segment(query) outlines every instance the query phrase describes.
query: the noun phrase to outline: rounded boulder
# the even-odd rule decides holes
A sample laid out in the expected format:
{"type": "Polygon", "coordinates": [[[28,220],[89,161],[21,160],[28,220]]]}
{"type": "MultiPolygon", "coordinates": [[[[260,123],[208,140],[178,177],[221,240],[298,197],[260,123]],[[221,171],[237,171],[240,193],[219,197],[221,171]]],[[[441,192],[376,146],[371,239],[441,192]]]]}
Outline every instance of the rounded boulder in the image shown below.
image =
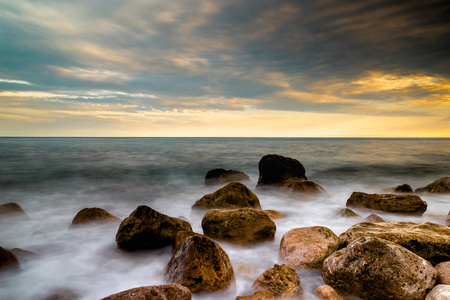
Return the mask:
{"type": "Polygon", "coordinates": [[[259,178],[257,183],[257,187],[272,186],[277,186],[279,187],[283,185],[285,181],[291,178],[297,178],[307,180],[305,173],[305,169],[301,162],[295,159],[275,154],[270,154],[262,157],[258,164],[259,174],[259,178]]]}
{"type": "Polygon", "coordinates": [[[101,208],[94,207],[92,208],[85,208],[78,212],[74,218],[71,224],[72,228],[74,226],[86,224],[104,224],[109,223],[120,222],[120,219],[101,208]]]}

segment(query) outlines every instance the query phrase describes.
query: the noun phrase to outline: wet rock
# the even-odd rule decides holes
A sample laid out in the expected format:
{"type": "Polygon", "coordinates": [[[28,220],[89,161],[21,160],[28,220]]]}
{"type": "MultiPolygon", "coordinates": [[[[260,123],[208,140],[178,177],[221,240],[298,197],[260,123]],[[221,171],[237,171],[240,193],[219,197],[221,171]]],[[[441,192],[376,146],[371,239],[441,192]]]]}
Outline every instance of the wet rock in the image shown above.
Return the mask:
{"type": "Polygon", "coordinates": [[[153,299],[158,300],[173,300],[171,299],[190,300],[191,298],[191,293],[188,288],[176,283],[168,285],[148,286],[135,288],[111,295],[102,299],[103,300],[149,300],[153,299]]]}
{"type": "Polygon", "coordinates": [[[250,181],[250,177],[243,172],[242,172],[234,170],[222,169],[223,168],[219,168],[208,171],[205,177],[205,185],[220,185],[229,183],[234,181],[241,182],[250,181]]]}
{"type": "Polygon", "coordinates": [[[401,184],[403,185],[400,185],[394,188],[393,192],[396,193],[412,193],[413,191],[412,187],[410,185],[406,184],[401,184]]]}
{"type": "Polygon", "coordinates": [[[286,264],[281,265],[275,264],[273,268],[268,269],[256,279],[252,286],[255,290],[259,290],[267,292],[271,294],[277,298],[286,299],[302,299],[303,291],[301,285],[300,280],[295,269],[291,266],[286,264]]]}
{"type": "Polygon", "coordinates": [[[414,195],[381,194],[368,194],[360,192],[353,192],[349,199],[347,201],[346,206],[350,207],[354,207],[362,209],[370,209],[388,212],[397,213],[417,215],[422,215],[426,211],[427,207],[427,203],[418,196],[414,195]]]}
{"type": "Polygon", "coordinates": [[[290,178],[285,180],[280,190],[285,193],[289,193],[293,195],[327,195],[326,191],[319,185],[315,182],[299,178],[290,178]]]}
{"type": "Polygon", "coordinates": [[[434,264],[450,260],[450,228],[446,226],[429,222],[422,223],[410,222],[386,222],[380,223],[362,222],[354,225],[345,232],[339,235],[340,247],[345,247],[353,241],[364,236],[373,236],[394,242],[408,249],[423,258],[434,264]]]}
{"type": "Polygon", "coordinates": [[[234,299],[237,300],[272,300],[281,299],[274,296],[274,295],[268,292],[264,291],[256,291],[254,294],[246,296],[238,296],[234,299]]]}
{"type": "Polygon", "coordinates": [[[70,227],[74,227],[78,225],[87,224],[104,224],[109,223],[120,222],[120,219],[105,210],[100,208],[95,207],[93,208],[85,208],[78,212],[74,218],[70,227]]]}
{"type": "Polygon", "coordinates": [[[12,218],[20,220],[29,220],[29,218],[20,205],[16,203],[5,203],[7,204],[0,205],[0,220],[8,219],[12,218]]]}
{"type": "Polygon", "coordinates": [[[450,299],[450,285],[445,285],[441,284],[436,286],[435,286],[430,293],[426,296],[425,300],[446,300],[450,299]]]}
{"type": "Polygon", "coordinates": [[[356,213],[352,210],[348,208],[342,208],[337,214],[337,216],[344,218],[353,218],[357,219],[362,217],[360,215],[356,213]]]}
{"type": "Polygon", "coordinates": [[[187,238],[193,236],[204,236],[202,235],[189,230],[185,230],[181,231],[177,231],[175,239],[172,245],[172,254],[175,253],[184,241],[187,238]]]}
{"type": "Polygon", "coordinates": [[[0,272],[12,270],[20,270],[20,265],[18,260],[16,256],[12,252],[1,247],[0,248],[0,272]]]}
{"type": "Polygon", "coordinates": [[[441,263],[440,263],[435,266],[435,268],[437,272],[437,283],[439,284],[443,284],[450,285],[450,261],[445,262],[441,263]]]}
{"type": "Polygon", "coordinates": [[[188,222],[162,214],[147,206],[139,206],[136,210],[131,213],[130,216],[123,220],[119,227],[116,237],[116,241],[119,247],[126,250],[149,249],[161,248],[173,244],[175,238],[178,231],[187,230],[193,231],[190,225],[188,222]]]}
{"type": "Polygon", "coordinates": [[[429,262],[401,246],[395,243],[375,237],[362,237],[352,242],[349,246],[334,253],[325,260],[322,269],[322,276],[325,282],[341,294],[355,296],[364,299],[424,299],[429,290],[433,289],[436,279],[436,271],[429,262]]]}
{"type": "Polygon", "coordinates": [[[382,218],[376,214],[371,214],[365,218],[365,221],[370,222],[376,223],[381,222],[385,222],[383,218],[382,218]]]}
{"type": "Polygon", "coordinates": [[[247,245],[273,240],[276,232],[276,225],[268,215],[264,211],[248,208],[240,208],[242,209],[230,210],[221,210],[213,209],[208,211],[202,219],[202,227],[205,235],[214,239],[225,241],[236,244],[247,245]]]}
{"type": "Polygon", "coordinates": [[[320,226],[314,226],[312,227],[308,227],[298,228],[290,230],[284,234],[281,240],[279,253],[281,258],[288,263],[296,268],[317,269],[321,268],[324,260],[339,248],[339,238],[328,228],[320,226]]]}
{"type": "Polygon", "coordinates": [[[283,219],[285,217],[281,212],[274,210],[264,210],[265,213],[273,220],[283,219]]]}
{"type": "Polygon", "coordinates": [[[252,208],[261,209],[261,206],[258,197],[249,189],[243,184],[238,182],[232,182],[230,183],[211,194],[207,194],[194,203],[193,208],[201,208],[205,209],[220,208],[241,208],[248,207],[252,208]]]}
{"type": "Polygon", "coordinates": [[[330,300],[343,300],[339,295],[331,286],[327,285],[323,285],[321,286],[320,286],[316,289],[314,294],[317,298],[321,299],[330,300]]]}
{"type": "Polygon", "coordinates": [[[180,284],[187,287],[192,292],[196,292],[207,291],[212,292],[225,290],[229,288],[234,281],[234,274],[232,266],[228,256],[222,248],[215,242],[205,236],[198,235],[194,235],[186,238],[175,252],[172,257],[167,267],[166,276],[171,282],[180,284]]]}
{"type": "Polygon", "coordinates": [[[298,178],[307,180],[307,177],[305,175],[305,169],[303,165],[297,160],[289,157],[285,157],[280,155],[274,154],[270,154],[261,158],[258,165],[259,171],[259,177],[257,187],[272,186],[282,186],[287,179],[294,178],[298,178]]]}
{"type": "Polygon", "coordinates": [[[449,176],[437,180],[431,183],[424,187],[416,189],[415,192],[419,193],[423,192],[441,194],[445,194],[450,193],[450,176],[449,176]]]}

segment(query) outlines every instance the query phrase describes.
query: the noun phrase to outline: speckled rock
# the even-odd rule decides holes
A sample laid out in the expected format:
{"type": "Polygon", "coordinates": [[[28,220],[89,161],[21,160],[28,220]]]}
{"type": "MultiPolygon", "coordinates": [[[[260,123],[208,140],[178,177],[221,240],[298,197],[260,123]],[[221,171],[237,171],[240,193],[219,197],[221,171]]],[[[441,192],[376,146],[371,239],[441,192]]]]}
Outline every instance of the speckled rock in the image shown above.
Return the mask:
{"type": "Polygon", "coordinates": [[[170,285],[148,286],[135,288],[111,295],[102,299],[103,300],[167,300],[171,300],[175,299],[180,300],[191,300],[191,293],[189,289],[179,284],[175,283],[170,285]]]}
{"type": "Polygon", "coordinates": [[[323,285],[316,288],[314,295],[318,298],[320,299],[331,300],[344,300],[340,296],[331,286],[327,285],[323,285]]]}
{"type": "Polygon", "coordinates": [[[72,222],[71,227],[75,227],[79,225],[90,224],[104,224],[109,223],[120,222],[120,219],[101,208],[94,207],[92,208],[85,208],[78,212],[74,218],[72,222]]]}
{"type": "Polygon", "coordinates": [[[6,219],[8,219],[13,218],[19,220],[29,220],[29,218],[20,205],[16,203],[5,203],[7,204],[0,205],[0,221],[6,219]]]}
{"type": "Polygon", "coordinates": [[[295,269],[291,266],[286,264],[281,265],[275,264],[273,268],[268,269],[256,279],[252,286],[255,290],[259,290],[267,292],[273,295],[277,298],[286,299],[302,299],[303,292],[300,280],[295,269]]]}
{"type": "Polygon", "coordinates": [[[449,300],[450,298],[450,285],[445,285],[441,284],[436,286],[435,286],[430,293],[426,296],[425,300],[449,300]]]}
{"type": "Polygon", "coordinates": [[[303,165],[297,160],[289,157],[285,157],[280,155],[274,154],[270,154],[262,157],[258,164],[259,172],[259,177],[257,185],[257,188],[268,186],[275,186],[279,187],[283,185],[286,180],[292,178],[298,178],[307,180],[305,173],[305,169],[303,165]]]}
{"type": "Polygon", "coordinates": [[[449,176],[437,180],[431,183],[424,187],[416,189],[415,192],[419,193],[423,192],[441,194],[445,194],[450,193],[450,176],[449,176]]]}
{"type": "Polygon", "coordinates": [[[20,265],[18,260],[16,256],[12,252],[1,247],[0,248],[0,272],[2,272],[8,270],[20,270],[20,265]]]}
{"type": "Polygon", "coordinates": [[[362,209],[370,209],[394,213],[421,215],[427,210],[427,203],[420,198],[419,196],[406,194],[405,195],[391,194],[368,194],[360,192],[353,192],[349,199],[347,201],[346,206],[350,207],[354,207],[362,209]]]}
{"type": "Polygon", "coordinates": [[[207,172],[206,176],[205,177],[205,185],[221,185],[229,183],[234,181],[241,182],[250,181],[250,179],[248,175],[243,172],[240,171],[217,168],[218,169],[213,169],[207,172]]]}
{"type": "Polygon", "coordinates": [[[440,263],[435,266],[435,268],[437,272],[437,283],[439,284],[443,284],[450,285],[450,261],[445,262],[441,263],[440,263]]]}
{"type": "Polygon", "coordinates": [[[385,220],[376,214],[371,214],[364,219],[364,220],[368,222],[378,223],[379,222],[385,222],[385,220]]]}

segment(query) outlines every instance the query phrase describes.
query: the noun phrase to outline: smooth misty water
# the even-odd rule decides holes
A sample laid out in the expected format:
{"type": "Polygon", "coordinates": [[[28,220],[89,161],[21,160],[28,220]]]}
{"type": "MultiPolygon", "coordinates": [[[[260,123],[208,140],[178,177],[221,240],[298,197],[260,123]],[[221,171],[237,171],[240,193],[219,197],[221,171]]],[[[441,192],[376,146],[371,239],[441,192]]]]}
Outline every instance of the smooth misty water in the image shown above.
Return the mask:
{"type": "MultiPolygon", "coordinates": [[[[166,266],[171,256],[171,248],[128,254],[116,249],[115,238],[118,224],[88,227],[74,230],[68,228],[76,213],[86,207],[102,207],[123,220],[139,205],[144,204],[170,216],[187,218],[196,232],[202,233],[201,214],[191,212],[191,205],[206,193],[212,192],[217,188],[204,186],[203,181],[207,170],[220,167],[239,170],[248,174],[252,180],[248,185],[253,191],[258,177],[258,162],[263,155],[273,153],[296,158],[304,164],[308,178],[323,186],[331,196],[325,200],[294,200],[281,194],[256,192],[264,209],[275,209],[285,214],[287,218],[276,221],[277,231],[275,241],[251,247],[243,247],[220,243],[230,257],[235,270],[236,284],[231,291],[221,296],[205,294],[193,295],[193,299],[233,299],[237,295],[252,294],[251,284],[258,275],[276,263],[282,263],[278,257],[278,247],[283,234],[293,228],[317,225],[325,226],[339,234],[358,221],[339,218],[335,216],[337,210],[344,207],[347,199],[353,191],[375,192],[404,183],[409,184],[415,189],[450,174],[450,139],[297,139],[223,138],[0,138],[0,204],[15,202],[21,205],[30,217],[30,221],[0,223],[0,246],[7,248],[20,248],[36,253],[35,257],[21,262],[22,272],[15,274],[0,275],[0,299],[40,299],[59,289],[70,289],[83,299],[98,299],[120,291],[139,286],[167,284],[164,275],[166,266]]],[[[408,217],[379,213],[387,221],[403,220],[430,221],[443,224],[450,207],[450,196],[422,196],[429,206],[423,217],[408,217]]],[[[311,296],[315,288],[323,283],[319,271],[298,271],[306,294],[311,296]]],[[[357,210],[364,218],[370,213],[357,210]]]]}

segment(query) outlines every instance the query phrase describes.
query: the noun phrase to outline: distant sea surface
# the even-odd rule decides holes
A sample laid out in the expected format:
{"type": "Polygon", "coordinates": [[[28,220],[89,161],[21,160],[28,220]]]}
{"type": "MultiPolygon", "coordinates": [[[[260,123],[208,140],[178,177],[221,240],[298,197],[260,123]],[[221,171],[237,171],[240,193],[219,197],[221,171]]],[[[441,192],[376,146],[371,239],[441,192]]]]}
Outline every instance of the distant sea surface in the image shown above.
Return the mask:
{"type": "MultiPolygon", "coordinates": [[[[325,226],[339,234],[358,221],[335,217],[353,191],[380,192],[384,189],[407,183],[415,189],[450,174],[450,139],[285,138],[0,138],[0,204],[11,202],[19,203],[29,216],[30,221],[17,221],[0,224],[0,246],[4,248],[20,248],[37,253],[34,258],[22,262],[22,272],[0,277],[0,299],[38,299],[62,290],[70,290],[83,299],[98,299],[129,288],[148,285],[167,284],[164,273],[171,256],[170,248],[127,255],[116,249],[115,238],[118,225],[95,226],[74,230],[67,229],[76,213],[86,207],[102,207],[123,220],[139,205],[147,205],[165,214],[187,219],[196,232],[202,233],[200,215],[191,212],[191,207],[196,200],[219,187],[203,186],[206,171],[216,168],[234,169],[245,172],[252,180],[246,185],[257,194],[264,209],[277,209],[287,216],[276,222],[277,230],[275,241],[251,247],[241,247],[220,243],[230,257],[236,273],[236,285],[225,295],[194,295],[192,299],[233,299],[237,295],[247,295],[253,293],[251,285],[258,275],[276,263],[282,263],[278,257],[278,247],[283,234],[293,228],[318,225],[325,226]],[[320,184],[331,196],[322,200],[295,200],[278,193],[263,193],[254,190],[258,177],[258,162],[265,154],[278,154],[298,159],[305,167],[308,179],[320,184]],[[242,264],[252,267],[256,274],[238,272],[242,264]]],[[[409,217],[379,213],[388,221],[412,220],[442,223],[450,208],[450,197],[424,195],[423,199],[428,202],[428,209],[423,217],[409,217]]],[[[319,271],[298,271],[307,296],[312,296],[316,286],[323,284],[319,271]]],[[[370,213],[357,211],[363,218],[370,213]]]]}

